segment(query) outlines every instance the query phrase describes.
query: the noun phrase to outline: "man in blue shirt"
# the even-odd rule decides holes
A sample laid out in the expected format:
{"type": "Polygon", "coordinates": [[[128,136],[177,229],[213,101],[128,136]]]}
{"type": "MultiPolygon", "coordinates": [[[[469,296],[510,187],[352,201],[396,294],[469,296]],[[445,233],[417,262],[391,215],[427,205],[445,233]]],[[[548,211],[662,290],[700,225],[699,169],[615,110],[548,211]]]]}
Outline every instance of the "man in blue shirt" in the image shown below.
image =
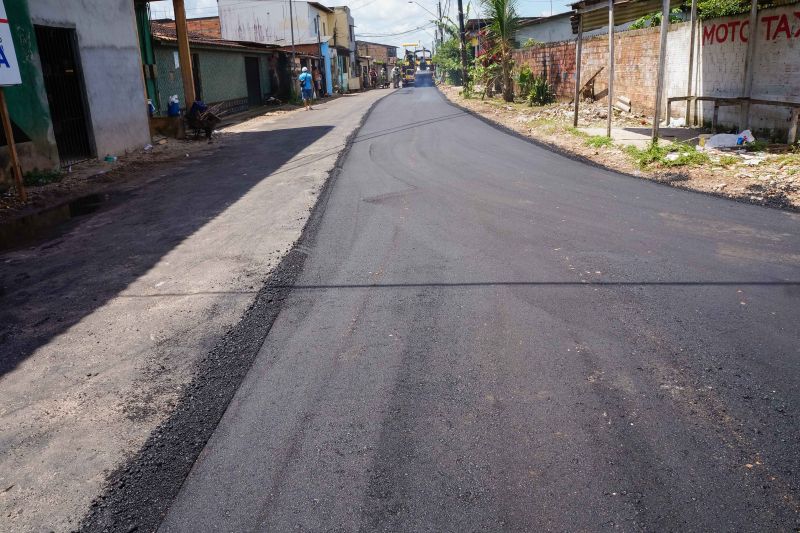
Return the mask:
{"type": "Polygon", "coordinates": [[[300,83],[302,101],[307,110],[312,110],[311,106],[313,81],[312,75],[308,71],[307,67],[302,67],[298,80],[300,83]]]}

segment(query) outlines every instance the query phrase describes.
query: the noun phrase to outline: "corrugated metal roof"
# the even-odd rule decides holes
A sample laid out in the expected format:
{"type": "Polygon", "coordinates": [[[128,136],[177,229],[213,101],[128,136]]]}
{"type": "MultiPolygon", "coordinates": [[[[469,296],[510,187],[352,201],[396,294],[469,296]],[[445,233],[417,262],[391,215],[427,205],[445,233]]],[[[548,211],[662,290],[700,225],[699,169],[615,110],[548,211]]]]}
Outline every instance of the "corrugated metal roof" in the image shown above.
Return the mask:
{"type": "MultiPolygon", "coordinates": [[[[579,15],[583,17],[583,31],[586,32],[607,27],[609,22],[608,9],[609,2],[605,0],[586,0],[572,5],[575,14],[571,17],[571,21],[573,33],[577,35],[579,15]]],[[[615,26],[631,22],[656,11],[661,11],[662,5],[662,0],[616,0],[614,4],[614,18],[615,26]]],[[[670,0],[670,9],[680,6],[684,0],[670,0]]]]}
{"type": "MultiPolygon", "coordinates": [[[[608,26],[608,0],[584,0],[571,4],[573,11],[571,19],[573,33],[577,35],[578,23],[578,15],[583,14],[583,32],[590,31],[608,26]]],[[[634,21],[646,15],[663,9],[661,0],[616,0],[614,4],[615,25],[619,25],[634,21]]],[[[760,6],[768,7],[795,4],[800,2],[800,0],[757,0],[760,6]]],[[[684,0],[670,0],[670,10],[680,6],[684,0]]]]}

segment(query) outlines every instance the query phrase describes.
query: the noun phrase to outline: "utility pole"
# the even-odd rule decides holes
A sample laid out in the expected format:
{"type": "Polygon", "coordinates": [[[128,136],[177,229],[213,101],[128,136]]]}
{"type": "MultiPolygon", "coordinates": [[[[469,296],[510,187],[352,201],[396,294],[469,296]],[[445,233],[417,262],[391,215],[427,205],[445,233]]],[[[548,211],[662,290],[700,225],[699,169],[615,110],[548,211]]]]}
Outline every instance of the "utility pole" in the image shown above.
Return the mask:
{"type": "Polygon", "coordinates": [[[291,57],[290,78],[292,81],[292,93],[295,93],[295,85],[294,81],[296,77],[295,75],[296,61],[293,18],[293,6],[292,4],[293,0],[289,0],[290,21],[291,43],[291,47],[292,53],[291,57]]]}
{"type": "Polygon", "coordinates": [[[464,19],[463,4],[462,0],[458,0],[459,33],[460,37],[460,51],[462,67],[462,86],[466,87],[467,81],[467,58],[466,53],[465,32],[464,19]]]}
{"type": "Polygon", "coordinates": [[[438,29],[438,45],[440,48],[444,41],[443,29],[442,16],[441,1],[438,1],[437,3],[438,21],[437,19],[438,25],[437,23],[438,29]]]}

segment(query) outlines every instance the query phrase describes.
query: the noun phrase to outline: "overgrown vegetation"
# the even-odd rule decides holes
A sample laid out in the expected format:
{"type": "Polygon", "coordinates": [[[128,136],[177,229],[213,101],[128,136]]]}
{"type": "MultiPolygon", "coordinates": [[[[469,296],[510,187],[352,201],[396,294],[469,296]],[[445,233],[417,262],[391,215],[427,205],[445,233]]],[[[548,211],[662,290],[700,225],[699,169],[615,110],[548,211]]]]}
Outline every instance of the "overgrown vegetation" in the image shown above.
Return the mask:
{"type": "Polygon", "coordinates": [[[521,48],[530,48],[544,43],[542,42],[532,38],[528,38],[523,44],[522,42],[521,48]]]}
{"type": "MultiPolygon", "coordinates": [[[[633,22],[630,26],[629,29],[633,30],[660,26],[663,18],[661,10],[646,15],[633,22]]],[[[670,12],[669,19],[669,23],[675,23],[683,21],[681,15],[682,11],[681,7],[676,7],[670,12]]]]}
{"type": "Polygon", "coordinates": [[[523,65],[520,69],[516,79],[520,95],[524,96],[530,94],[533,86],[534,75],[528,65],[523,65]]]}
{"type": "Polygon", "coordinates": [[[613,145],[613,141],[610,137],[602,135],[589,136],[586,142],[588,146],[596,148],[605,147],[609,147],[613,145]]]}
{"type": "Polygon", "coordinates": [[[762,152],[766,150],[768,146],[767,142],[759,140],[755,140],[755,141],[747,143],[743,145],[746,150],[750,152],[762,152]]]}
{"type": "Polygon", "coordinates": [[[698,7],[698,17],[701,19],[710,19],[720,17],[745,13],[749,12],[750,8],[750,2],[739,0],[699,0],[697,5],[698,7]]]}
{"type": "Polygon", "coordinates": [[[519,24],[519,18],[517,12],[517,0],[483,0],[483,16],[490,21],[486,28],[488,38],[491,44],[490,54],[494,56],[499,64],[503,98],[507,102],[513,102],[514,96],[514,88],[512,79],[514,40],[519,24]]]}
{"type": "Polygon", "coordinates": [[[641,149],[634,146],[629,146],[625,148],[626,153],[631,156],[639,167],[644,169],[652,165],[657,165],[665,167],[690,166],[701,165],[709,162],[710,160],[707,154],[697,151],[695,147],[691,145],[682,143],[673,143],[666,145],[655,143],[650,143],[645,149],[641,149]]]}
{"type": "Polygon", "coordinates": [[[540,106],[555,102],[555,95],[546,78],[542,76],[537,76],[533,78],[531,88],[527,98],[530,105],[535,105],[540,106]]]}
{"type": "Polygon", "coordinates": [[[60,182],[64,177],[64,173],[59,170],[41,170],[35,167],[34,169],[23,174],[23,182],[25,186],[34,187],[47,185],[47,184],[60,182]]]}

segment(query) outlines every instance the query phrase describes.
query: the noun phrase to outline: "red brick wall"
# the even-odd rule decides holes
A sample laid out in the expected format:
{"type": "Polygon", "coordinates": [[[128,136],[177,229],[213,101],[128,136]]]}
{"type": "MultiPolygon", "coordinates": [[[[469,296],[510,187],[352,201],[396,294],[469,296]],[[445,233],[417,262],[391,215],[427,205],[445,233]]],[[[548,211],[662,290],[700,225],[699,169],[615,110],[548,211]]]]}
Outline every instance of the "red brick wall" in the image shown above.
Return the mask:
{"type": "Polygon", "coordinates": [[[189,31],[209,38],[221,39],[220,21],[218,17],[209,18],[189,19],[187,21],[187,26],[189,31]]]}
{"type": "MultiPolygon", "coordinates": [[[[615,94],[630,98],[633,111],[653,113],[657,76],[659,41],[659,27],[615,33],[615,94]]],[[[572,100],[574,93],[575,56],[575,41],[566,41],[515,51],[514,56],[517,68],[526,63],[536,75],[546,75],[560,100],[572,100]]],[[[584,40],[582,54],[582,79],[584,83],[602,67],[603,69],[595,79],[595,95],[601,100],[606,97],[608,84],[608,35],[601,35],[584,40]]]]}

